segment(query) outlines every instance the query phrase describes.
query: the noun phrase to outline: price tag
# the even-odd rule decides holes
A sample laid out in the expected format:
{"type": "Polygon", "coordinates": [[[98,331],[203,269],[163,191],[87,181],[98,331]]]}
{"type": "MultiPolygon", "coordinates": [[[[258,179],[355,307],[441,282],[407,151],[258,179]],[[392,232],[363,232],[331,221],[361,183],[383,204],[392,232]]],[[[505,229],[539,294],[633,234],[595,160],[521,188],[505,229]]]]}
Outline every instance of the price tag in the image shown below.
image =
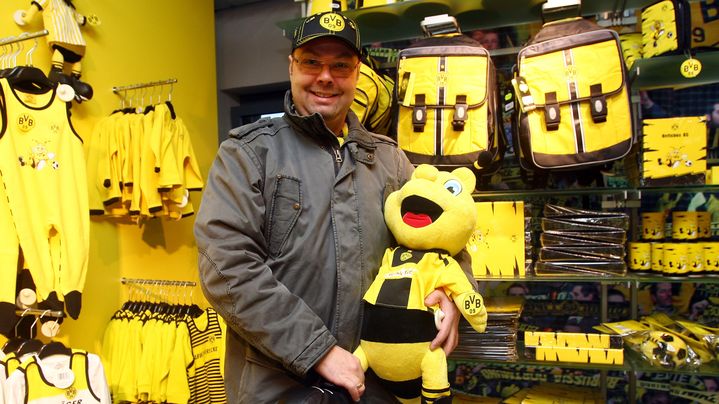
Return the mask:
{"type": "Polygon", "coordinates": [[[73,385],[74,381],[74,372],[69,368],[67,369],[63,369],[57,372],[54,378],[53,383],[57,388],[64,389],[68,388],[73,385]]]}
{"type": "Polygon", "coordinates": [[[680,72],[683,77],[688,78],[693,78],[700,74],[701,70],[702,70],[702,66],[701,62],[697,59],[689,58],[682,63],[680,67],[680,72]]]}

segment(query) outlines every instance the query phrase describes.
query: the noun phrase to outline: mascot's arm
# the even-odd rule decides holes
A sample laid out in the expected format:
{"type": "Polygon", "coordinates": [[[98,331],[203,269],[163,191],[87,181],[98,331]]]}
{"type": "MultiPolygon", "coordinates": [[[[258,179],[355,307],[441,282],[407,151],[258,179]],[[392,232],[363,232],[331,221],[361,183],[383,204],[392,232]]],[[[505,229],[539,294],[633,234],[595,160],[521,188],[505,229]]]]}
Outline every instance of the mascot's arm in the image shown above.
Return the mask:
{"type": "Polygon", "coordinates": [[[454,259],[450,258],[449,263],[443,272],[441,284],[452,298],[461,313],[464,317],[477,332],[484,332],[487,321],[487,313],[481,296],[467,278],[464,272],[458,263],[454,259]]]}
{"type": "Polygon", "coordinates": [[[19,26],[23,26],[27,25],[40,10],[41,6],[37,3],[33,1],[30,7],[26,10],[17,10],[14,15],[14,20],[19,26]]]}

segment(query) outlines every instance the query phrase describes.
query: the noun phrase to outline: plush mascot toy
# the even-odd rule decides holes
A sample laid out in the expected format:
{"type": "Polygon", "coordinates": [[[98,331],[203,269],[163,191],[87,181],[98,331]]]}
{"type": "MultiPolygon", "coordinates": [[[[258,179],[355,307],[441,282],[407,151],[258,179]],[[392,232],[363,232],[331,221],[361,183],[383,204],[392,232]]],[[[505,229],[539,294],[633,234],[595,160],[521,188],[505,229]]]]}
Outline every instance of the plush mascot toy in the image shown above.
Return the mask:
{"type": "Polygon", "coordinates": [[[477,293],[458,263],[452,257],[461,251],[474,231],[477,213],[472,196],[476,181],[474,174],[468,168],[460,168],[450,172],[441,172],[431,165],[419,165],[408,182],[399,190],[390,194],[385,203],[384,214],[386,223],[400,246],[387,249],[377,276],[364,296],[365,312],[360,345],[354,353],[359,358],[364,371],[371,367],[387,388],[403,403],[418,402],[421,395],[421,403],[451,403],[445,352],[440,348],[430,351],[430,343],[436,337],[438,321],[432,309],[424,305],[425,296],[442,287],[476,331],[483,332],[486,326],[487,314],[481,295],[477,293]]]}
{"type": "Polygon", "coordinates": [[[71,0],[35,0],[27,10],[17,10],[14,15],[15,22],[20,26],[26,26],[38,12],[42,12],[44,26],[49,32],[47,41],[53,51],[51,69],[47,77],[52,81],[66,86],[58,89],[60,98],[67,102],[74,98],[79,102],[91,99],[93,95],[93,89],[89,84],[80,80],[81,72],[81,60],[85,53],[86,43],[81,33],[80,26],[90,25],[95,26],[100,24],[99,18],[95,15],[85,16],[76,11],[75,7],[71,0]],[[71,71],[71,75],[67,76],[64,72],[66,64],[71,71]]]}

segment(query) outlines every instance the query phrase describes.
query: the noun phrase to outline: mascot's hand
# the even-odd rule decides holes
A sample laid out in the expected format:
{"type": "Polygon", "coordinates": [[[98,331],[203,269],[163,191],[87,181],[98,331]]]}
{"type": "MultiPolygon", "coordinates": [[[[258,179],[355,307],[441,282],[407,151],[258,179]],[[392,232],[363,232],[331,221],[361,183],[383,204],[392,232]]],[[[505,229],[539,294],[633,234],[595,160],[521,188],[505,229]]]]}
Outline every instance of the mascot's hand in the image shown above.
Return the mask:
{"type": "Polygon", "coordinates": [[[427,307],[431,307],[439,305],[440,310],[444,313],[444,318],[441,322],[438,334],[432,342],[430,347],[431,351],[441,346],[447,356],[457,347],[459,339],[459,333],[458,329],[459,319],[459,312],[457,308],[450,298],[446,294],[443,289],[436,289],[427,296],[424,302],[427,307]]]}
{"type": "Polygon", "coordinates": [[[455,297],[455,303],[464,317],[477,332],[485,332],[487,321],[487,312],[482,297],[479,293],[472,291],[461,294],[455,297]]]}
{"type": "Polygon", "coordinates": [[[27,25],[27,12],[24,10],[18,10],[13,14],[13,18],[15,22],[18,26],[23,26],[27,25]]]}

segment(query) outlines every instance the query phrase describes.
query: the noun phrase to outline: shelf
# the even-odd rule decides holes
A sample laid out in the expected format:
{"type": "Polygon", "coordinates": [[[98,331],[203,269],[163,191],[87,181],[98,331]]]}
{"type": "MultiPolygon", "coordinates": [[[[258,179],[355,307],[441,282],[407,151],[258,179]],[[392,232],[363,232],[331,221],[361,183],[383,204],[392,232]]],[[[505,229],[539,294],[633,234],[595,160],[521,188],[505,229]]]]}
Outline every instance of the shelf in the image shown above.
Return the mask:
{"type": "Polygon", "coordinates": [[[680,73],[680,65],[687,59],[687,55],[681,55],[661,56],[645,59],[640,59],[636,60],[630,71],[630,79],[633,87],[648,90],[662,88],[669,88],[680,89],[688,87],[710,84],[719,82],[719,51],[697,52],[693,57],[702,63],[702,69],[698,76],[691,78],[685,78],[680,73]]]}
{"type": "Polygon", "coordinates": [[[523,189],[501,190],[480,190],[473,193],[474,199],[478,201],[490,200],[504,200],[534,198],[559,197],[591,195],[613,195],[618,196],[625,200],[640,199],[642,193],[653,194],[676,193],[694,193],[698,192],[719,193],[719,185],[678,185],[669,187],[643,187],[621,188],[597,187],[556,189],[523,189]]]}
{"type": "MultiPolygon", "coordinates": [[[[419,24],[425,16],[440,14],[449,14],[456,17],[462,30],[466,32],[471,30],[493,28],[530,23],[541,22],[541,6],[546,0],[407,0],[391,4],[343,12],[359,24],[362,43],[384,42],[413,39],[424,37],[419,24]]],[[[583,16],[590,16],[611,10],[614,3],[606,0],[583,0],[581,12],[583,16]]],[[[301,19],[278,22],[277,25],[285,31],[285,36],[291,37],[295,27],[299,25],[301,19]]],[[[626,0],[626,8],[640,8],[653,3],[655,0],[626,0]]]]}
{"type": "Polygon", "coordinates": [[[530,360],[524,357],[524,345],[522,341],[517,342],[518,359],[515,361],[508,361],[468,358],[450,356],[447,362],[464,362],[479,363],[489,365],[514,365],[559,368],[604,371],[628,372],[661,373],[712,376],[716,377],[719,376],[719,366],[716,361],[703,365],[698,368],[690,368],[670,369],[652,366],[637,353],[629,348],[624,348],[624,363],[621,365],[612,365],[568,362],[561,362],[530,360]]]}
{"type": "MultiPolygon", "coordinates": [[[[623,276],[580,276],[576,275],[544,276],[527,275],[524,277],[474,277],[479,282],[507,281],[522,282],[573,282],[582,283],[586,282],[615,283],[628,282],[636,279],[629,275],[623,276]]],[[[719,277],[717,277],[717,282],[719,282],[719,277]]]]}
{"type": "Polygon", "coordinates": [[[630,272],[623,276],[583,276],[575,275],[553,276],[543,276],[527,275],[524,277],[474,277],[479,282],[506,282],[510,281],[517,282],[560,282],[575,283],[596,282],[608,284],[613,284],[625,282],[648,283],[666,282],[719,284],[719,272],[715,275],[668,276],[661,274],[630,272]]]}

